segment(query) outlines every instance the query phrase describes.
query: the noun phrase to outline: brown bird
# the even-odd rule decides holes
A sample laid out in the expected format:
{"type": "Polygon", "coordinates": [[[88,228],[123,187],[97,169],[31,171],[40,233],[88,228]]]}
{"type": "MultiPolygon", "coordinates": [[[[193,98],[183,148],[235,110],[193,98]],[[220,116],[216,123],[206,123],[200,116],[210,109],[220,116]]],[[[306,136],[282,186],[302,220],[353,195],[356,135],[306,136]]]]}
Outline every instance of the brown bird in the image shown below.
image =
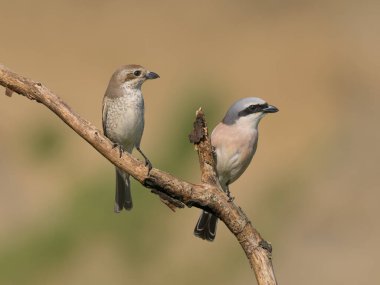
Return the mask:
{"type": "MultiPolygon", "coordinates": [[[[149,160],[140,149],[140,144],[144,128],[144,101],[141,89],[143,83],[148,79],[154,79],[159,78],[159,75],[146,69],[141,65],[124,65],[117,69],[113,74],[110,80],[103,99],[102,118],[103,130],[105,135],[120,148],[120,152],[125,151],[131,154],[135,147],[144,158],[146,164],[150,170],[152,166],[149,160]]],[[[118,213],[123,209],[131,210],[133,206],[130,187],[130,183],[129,174],[116,167],[116,190],[114,211],[118,213]]]]}

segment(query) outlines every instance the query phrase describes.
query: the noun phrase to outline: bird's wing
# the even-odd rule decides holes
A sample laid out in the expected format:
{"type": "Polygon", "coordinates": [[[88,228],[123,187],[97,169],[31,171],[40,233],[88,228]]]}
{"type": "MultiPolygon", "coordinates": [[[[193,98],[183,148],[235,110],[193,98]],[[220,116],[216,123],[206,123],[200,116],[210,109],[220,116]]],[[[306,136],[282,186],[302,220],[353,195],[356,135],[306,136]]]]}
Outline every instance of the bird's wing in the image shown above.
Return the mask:
{"type": "Polygon", "coordinates": [[[102,111],[102,122],[103,132],[105,136],[107,136],[106,129],[106,125],[108,109],[107,102],[106,98],[104,96],[103,100],[102,111]]]}

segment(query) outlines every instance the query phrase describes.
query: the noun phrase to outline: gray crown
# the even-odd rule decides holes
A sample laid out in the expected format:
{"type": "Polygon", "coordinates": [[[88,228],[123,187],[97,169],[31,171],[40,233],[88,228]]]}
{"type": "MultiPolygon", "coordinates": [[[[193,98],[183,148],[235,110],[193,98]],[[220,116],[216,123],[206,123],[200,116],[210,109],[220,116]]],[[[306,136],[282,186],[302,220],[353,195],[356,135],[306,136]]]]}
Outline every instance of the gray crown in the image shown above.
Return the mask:
{"type": "Polygon", "coordinates": [[[244,98],[237,101],[230,107],[225,116],[223,119],[223,123],[229,125],[230,125],[234,124],[239,117],[239,113],[251,105],[255,105],[260,104],[260,105],[265,104],[267,103],[264,100],[256,97],[247,97],[249,98],[244,98]]]}

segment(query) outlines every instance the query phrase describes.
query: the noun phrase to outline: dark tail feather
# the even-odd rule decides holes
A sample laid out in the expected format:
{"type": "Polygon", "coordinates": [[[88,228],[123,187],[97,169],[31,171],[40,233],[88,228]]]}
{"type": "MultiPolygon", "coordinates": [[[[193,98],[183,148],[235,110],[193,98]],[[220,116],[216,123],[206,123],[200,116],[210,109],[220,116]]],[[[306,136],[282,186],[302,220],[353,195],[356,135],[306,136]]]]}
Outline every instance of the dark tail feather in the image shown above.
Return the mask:
{"type": "Polygon", "coordinates": [[[116,185],[115,202],[114,212],[118,213],[124,208],[127,210],[131,210],[133,206],[132,201],[130,186],[129,175],[125,174],[124,172],[118,169],[116,169],[116,185]]]}
{"type": "Polygon", "coordinates": [[[216,234],[216,230],[218,218],[210,213],[203,211],[198,221],[194,230],[194,235],[200,238],[205,240],[212,241],[215,239],[216,234]]]}
{"type": "Polygon", "coordinates": [[[129,174],[126,175],[125,186],[125,195],[124,208],[127,210],[131,210],[133,207],[131,192],[130,185],[130,178],[129,174]]]}

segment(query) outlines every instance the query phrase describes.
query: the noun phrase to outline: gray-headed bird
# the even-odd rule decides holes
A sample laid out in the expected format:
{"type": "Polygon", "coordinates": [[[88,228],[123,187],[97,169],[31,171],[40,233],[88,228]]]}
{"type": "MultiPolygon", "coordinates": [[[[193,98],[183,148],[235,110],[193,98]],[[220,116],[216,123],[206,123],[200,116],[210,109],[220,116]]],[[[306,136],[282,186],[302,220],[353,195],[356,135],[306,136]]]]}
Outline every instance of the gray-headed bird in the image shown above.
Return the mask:
{"type": "MultiPolygon", "coordinates": [[[[120,67],[113,73],[104,96],[103,101],[102,121],[104,134],[117,146],[120,148],[120,155],[124,151],[131,153],[135,147],[144,158],[147,166],[151,169],[152,165],[140,148],[140,144],[144,128],[144,101],[141,89],[143,83],[148,79],[154,79],[159,78],[158,74],[151,72],[139,65],[126,65],[120,67]]],[[[130,210],[133,208],[130,186],[129,174],[116,167],[116,190],[114,211],[118,213],[123,209],[130,210]]]]}
{"type": "MultiPolygon", "coordinates": [[[[221,187],[231,199],[229,185],[238,179],[247,168],[256,152],[258,139],[258,125],[261,119],[268,113],[276,113],[278,109],[259,98],[251,97],[239,100],[230,107],[222,121],[214,129],[211,135],[211,143],[214,148],[216,156],[216,169],[221,187]]],[[[210,241],[215,240],[217,221],[217,217],[203,210],[194,230],[195,236],[210,241]]]]}

